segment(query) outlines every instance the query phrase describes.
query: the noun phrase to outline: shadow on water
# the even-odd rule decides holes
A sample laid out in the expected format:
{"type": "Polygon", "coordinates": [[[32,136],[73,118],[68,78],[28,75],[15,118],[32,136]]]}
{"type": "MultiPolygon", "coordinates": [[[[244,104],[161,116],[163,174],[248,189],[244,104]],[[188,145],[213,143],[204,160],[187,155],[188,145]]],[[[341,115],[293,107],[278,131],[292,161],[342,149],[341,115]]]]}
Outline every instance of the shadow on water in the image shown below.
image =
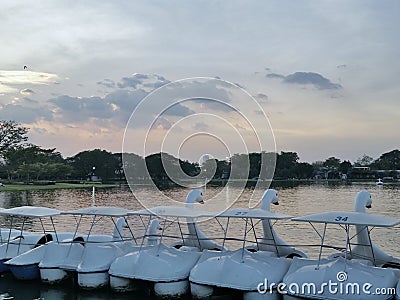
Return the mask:
{"type": "Polygon", "coordinates": [[[71,299],[82,300],[120,300],[136,299],[135,300],[153,299],[157,298],[149,294],[144,291],[140,293],[115,293],[108,289],[101,289],[93,291],[89,291],[80,289],[71,282],[65,282],[61,284],[53,285],[44,284],[40,280],[24,281],[15,280],[9,272],[0,276],[0,299],[32,300],[40,299],[47,300],[67,300],[71,299]]]}

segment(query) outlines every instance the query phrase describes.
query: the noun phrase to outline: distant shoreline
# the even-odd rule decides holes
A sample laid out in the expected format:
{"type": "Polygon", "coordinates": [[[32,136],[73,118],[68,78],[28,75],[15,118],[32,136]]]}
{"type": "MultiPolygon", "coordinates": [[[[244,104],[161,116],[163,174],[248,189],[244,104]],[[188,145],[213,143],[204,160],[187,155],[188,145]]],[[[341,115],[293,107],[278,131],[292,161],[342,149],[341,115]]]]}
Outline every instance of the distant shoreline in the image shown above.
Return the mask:
{"type": "Polygon", "coordinates": [[[106,188],[117,187],[119,184],[108,184],[94,183],[96,184],[90,183],[81,183],[77,184],[69,183],[54,183],[56,184],[46,185],[23,184],[7,184],[4,186],[0,187],[0,192],[24,191],[46,190],[69,189],[90,189],[94,186],[97,188],[106,188]]]}
{"type": "MultiPolygon", "coordinates": [[[[24,191],[47,190],[70,189],[90,189],[94,186],[97,188],[110,188],[124,186],[129,186],[125,183],[104,184],[98,183],[92,183],[56,183],[47,185],[29,184],[7,184],[4,186],[0,187],[0,192],[24,191]]],[[[273,181],[269,186],[268,181],[259,181],[259,187],[292,187],[300,185],[325,184],[331,184],[335,185],[342,184],[362,183],[375,185],[375,180],[367,179],[348,180],[346,181],[338,179],[278,179],[273,181]]],[[[207,183],[208,186],[220,187],[225,186],[228,180],[224,179],[214,179],[207,183]]],[[[250,188],[255,187],[258,181],[257,180],[249,179],[245,186],[250,188]]],[[[389,181],[384,183],[384,185],[393,186],[400,185],[400,181],[389,181]]],[[[171,184],[173,185],[166,184],[161,189],[174,188],[178,186],[171,184]]],[[[242,180],[238,181],[232,180],[233,185],[238,184],[238,186],[242,186],[242,180]]],[[[137,186],[148,186],[148,184],[137,184],[137,186]]]]}

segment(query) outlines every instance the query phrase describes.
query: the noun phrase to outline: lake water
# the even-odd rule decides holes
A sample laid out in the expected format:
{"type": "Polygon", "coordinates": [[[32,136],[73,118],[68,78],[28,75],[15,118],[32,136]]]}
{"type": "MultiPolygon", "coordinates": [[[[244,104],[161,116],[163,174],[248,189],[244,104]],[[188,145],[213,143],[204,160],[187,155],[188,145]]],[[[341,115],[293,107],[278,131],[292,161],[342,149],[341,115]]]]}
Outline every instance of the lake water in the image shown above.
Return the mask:
{"type": "MultiPolygon", "coordinates": [[[[366,189],[371,193],[373,201],[372,208],[367,212],[400,218],[400,187],[396,185],[387,185],[380,187],[370,184],[334,185],[315,184],[286,188],[275,188],[278,192],[280,205],[271,207],[271,210],[291,215],[297,216],[326,211],[353,211],[354,199],[358,191],[366,189]]],[[[0,294],[12,296],[17,299],[150,299],[145,295],[126,295],[114,294],[109,291],[88,292],[80,291],[69,284],[54,287],[41,284],[37,282],[20,282],[13,280],[9,274],[0,277],[0,294]]],[[[0,207],[6,208],[25,205],[45,206],[62,210],[71,210],[92,205],[91,190],[86,190],[60,190],[16,192],[0,192],[0,207]]],[[[312,257],[317,257],[319,248],[310,245],[317,245],[319,241],[319,236],[308,223],[298,223],[291,221],[279,221],[274,224],[275,229],[281,237],[289,243],[304,251],[312,257]]],[[[208,187],[205,193],[206,209],[213,209],[224,206],[228,203],[235,207],[246,207],[261,195],[262,191],[255,192],[251,189],[240,190],[233,187],[228,189],[208,187]],[[235,196],[239,196],[237,201],[230,203],[235,196]]],[[[96,194],[96,206],[118,206],[132,210],[143,209],[142,205],[127,187],[107,189],[97,189],[96,194]]],[[[400,229],[398,225],[394,228],[374,228],[371,233],[372,240],[384,250],[396,257],[400,256],[398,235],[400,229]]],[[[135,195],[148,205],[162,205],[167,197],[183,202],[189,189],[171,189],[166,191],[161,195],[142,187],[135,189],[135,195]]],[[[199,224],[201,228],[209,237],[221,238],[223,233],[220,227],[226,225],[213,220],[207,220],[199,224]]],[[[326,243],[341,247],[345,245],[345,232],[337,227],[328,227],[326,243]]],[[[241,237],[244,233],[244,221],[235,219],[229,226],[228,237],[241,237]]],[[[56,227],[58,231],[73,231],[76,223],[62,216],[55,218],[56,227]]],[[[136,236],[143,234],[142,222],[131,216],[130,225],[136,236]]],[[[99,226],[95,226],[95,232],[111,234],[113,229],[111,224],[99,222],[99,226]]],[[[242,245],[234,242],[227,242],[228,248],[236,248],[242,245]]],[[[38,229],[39,225],[34,222],[27,224],[29,229],[38,229]]],[[[89,227],[90,220],[86,220],[81,228],[89,227]]],[[[323,256],[330,254],[329,250],[324,251],[323,256]]],[[[260,234],[260,226],[255,230],[260,234]]],[[[316,229],[323,230],[318,225],[316,229]]],[[[171,231],[178,230],[171,227],[171,231]]]]}

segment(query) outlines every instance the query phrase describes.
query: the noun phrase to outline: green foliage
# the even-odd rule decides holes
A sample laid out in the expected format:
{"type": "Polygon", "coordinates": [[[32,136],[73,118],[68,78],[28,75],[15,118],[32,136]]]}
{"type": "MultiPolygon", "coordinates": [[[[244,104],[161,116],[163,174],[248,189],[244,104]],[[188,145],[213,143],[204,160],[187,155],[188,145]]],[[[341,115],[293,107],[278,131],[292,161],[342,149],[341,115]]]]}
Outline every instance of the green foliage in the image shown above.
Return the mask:
{"type": "Polygon", "coordinates": [[[100,178],[105,181],[117,178],[121,168],[121,160],[116,156],[109,152],[105,150],[96,149],[94,150],[84,151],[79,153],[72,157],[67,159],[68,163],[72,167],[73,171],[73,177],[81,180],[85,180],[89,179],[94,175],[100,178]]]}
{"type": "Polygon", "coordinates": [[[15,147],[29,138],[26,135],[28,131],[28,128],[22,126],[14,121],[10,121],[0,120],[0,158],[3,157],[4,153],[15,147]]]}
{"type": "Polygon", "coordinates": [[[295,176],[296,171],[296,167],[298,163],[299,157],[297,153],[293,152],[284,152],[282,151],[281,153],[277,155],[276,165],[275,176],[274,178],[281,179],[294,178],[295,176]]]}
{"type": "Polygon", "coordinates": [[[386,153],[382,154],[371,166],[373,169],[386,170],[395,170],[400,169],[400,151],[396,149],[386,153]]]}
{"type": "Polygon", "coordinates": [[[326,159],[324,163],[323,162],[323,166],[330,169],[334,169],[336,170],[338,169],[341,162],[341,160],[337,158],[333,157],[329,157],[331,158],[326,159]]]}
{"type": "Polygon", "coordinates": [[[341,162],[339,166],[339,171],[345,174],[346,174],[352,169],[352,165],[350,161],[346,161],[346,160],[342,162],[341,162]]]}
{"type": "Polygon", "coordinates": [[[354,165],[357,166],[370,166],[371,164],[374,160],[373,158],[365,154],[362,157],[358,158],[354,165]]]}
{"type": "Polygon", "coordinates": [[[8,179],[11,180],[16,178],[21,179],[26,181],[44,179],[63,179],[68,177],[71,172],[70,168],[66,165],[60,153],[55,151],[55,148],[51,149],[44,149],[32,144],[26,144],[22,145],[17,145],[6,150],[3,155],[4,163],[4,168],[7,174],[8,179]]]}

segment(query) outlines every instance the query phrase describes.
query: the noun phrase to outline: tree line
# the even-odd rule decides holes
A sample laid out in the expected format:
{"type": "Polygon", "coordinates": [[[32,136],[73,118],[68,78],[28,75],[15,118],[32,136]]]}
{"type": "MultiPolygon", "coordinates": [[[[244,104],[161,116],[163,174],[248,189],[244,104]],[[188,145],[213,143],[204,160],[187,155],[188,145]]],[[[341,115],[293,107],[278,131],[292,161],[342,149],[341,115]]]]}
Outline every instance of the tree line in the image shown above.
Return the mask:
{"type": "MultiPolygon", "coordinates": [[[[377,178],[383,170],[390,176],[397,179],[400,166],[400,150],[395,150],[382,154],[377,160],[364,154],[353,164],[347,160],[342,161],[335,157],[330,157],[323,161],[311,163],[301,162],[297,152],[263,153],[235,154],[227,160],[210,159],[205,161],[201,164],[179,159],[165,153],[152,154],[144,158],[132,153],[112,153],[108,151],[99,149],[82,151],[71,157],[65,158],[54,148],[48,149],[29,143],[27,137],[28,129],[13,121],[0,121],[0,181],[14,182],[12,181],[31,182],[48,180],[52,181],[84,181],[98,179],[104,182],[127,180],[123,168],[132,168],[139,172],[133,172],[128,176],[144,176],[143,168],[147,169],[149,177],[158,182],[168,181],[171,174],[164,169],[165,164],[179,166],[182,171],[190,177],[197,176],[204,170],[214,170],[210,176],[205,173],[208,178],[221,179],[228,179],[231,175],[242,179],[258,179],[263,170],[261,168],[265,156],[276,163],[272,179],[309,179],[318,177],[323,178],[340,178],[344,175],[350,178],[377,178]],[[239,166],[233,175],[231,171],[232,166],[239,166]],[[123,154],[127,159],[123,160],[123,154]],[[240,169],[242,163],[244,167],[240,169]]],[[[146,178],[134,178],[140,180],[146,178]]]]}

